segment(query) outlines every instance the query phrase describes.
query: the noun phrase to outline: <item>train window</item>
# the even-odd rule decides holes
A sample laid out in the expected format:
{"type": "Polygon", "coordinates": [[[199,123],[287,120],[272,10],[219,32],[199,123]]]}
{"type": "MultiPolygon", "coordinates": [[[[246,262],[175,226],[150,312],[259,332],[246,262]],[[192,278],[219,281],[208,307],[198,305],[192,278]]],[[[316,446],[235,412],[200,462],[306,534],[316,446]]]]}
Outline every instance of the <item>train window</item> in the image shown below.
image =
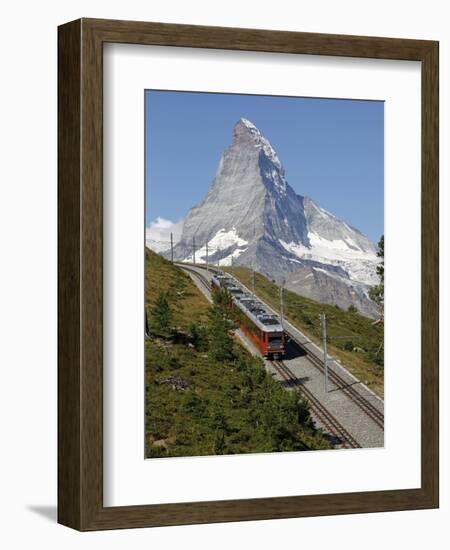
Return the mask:
{"type": "Polygon", "coordinates": [[[282,346],[282,333],[271,333],[269,337],[269,343],[268,341],[269,348],[278,348],[282,346]]]}

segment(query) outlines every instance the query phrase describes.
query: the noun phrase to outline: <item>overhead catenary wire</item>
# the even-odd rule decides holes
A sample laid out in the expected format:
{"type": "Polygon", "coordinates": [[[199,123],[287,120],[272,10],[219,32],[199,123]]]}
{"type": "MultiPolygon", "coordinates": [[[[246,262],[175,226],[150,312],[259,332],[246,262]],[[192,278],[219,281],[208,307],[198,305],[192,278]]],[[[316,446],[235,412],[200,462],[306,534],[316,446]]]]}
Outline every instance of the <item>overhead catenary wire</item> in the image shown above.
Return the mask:
{"type": "MultiPolygon", "coordinates": [[[[198,258],[205,261],[208,270],[210,260],[219,267],[222,253],[225,251],[223,247],[211,245],[208,240],[200,246],[196,243],[195,237],[193,237],[192,244],[192,257],[193,263],[197,263],[198,258]]],[[[161,252],[170,252],[171,261],[174,262],[174,242],[173,235],[171,232],[170,240],[150,238],[146,237],[146,242],[153,243],[160,253],[161,252]],[[162,245],[166,245],[166,249],[162,249],[162,245]]],[[[363,340],[364,336],[356,334],[342,335],[332,336],[327,334],[326,338],[327,342],[338,340],[363,340]]],[[[256,289],[256,271],[253,265],[251,274],[252,290],[254,296],[256,289]]],[[[284,304],[283,313],[282,313],[284,319],[287,312],[284,304]]],[[[234,260],[234,256],[231,259],[233,271],[234,260]]],[[[327,316],[327,321],[332,320],[332,316],[327,316]]],[[[382,341],[380,348],[384,345],[382,341]]]]}
{"type": "MultiPolygon", "coordinates": [[[[208,250],[208,255],[211,255],[212,252],[215,253],[224,251],[226,248],[218,246],[212,246],[209,241],[205,241],[205,243],[199,246],[196,241],[195,249],[197,253],[204,248],[205,250],[205,256],[206,254],[206,247],[208,250]]],[[[167,240],[155,239],[146,237],[146,241],[154,244],[155,245],[167,245],[166,250],[169,251],[171,244],[171,240],[167,240]]],[[[158,246],[158,250],[154,250],[157,252],[166,251],[158,246]]],[[[180,244],[180,242],[173,242],[173,246],[180,244]]],[[[187,246],[187,243],[183,243],[187,246]]],[[[191,243],[191,247],[193,246],[191,243]]]]}

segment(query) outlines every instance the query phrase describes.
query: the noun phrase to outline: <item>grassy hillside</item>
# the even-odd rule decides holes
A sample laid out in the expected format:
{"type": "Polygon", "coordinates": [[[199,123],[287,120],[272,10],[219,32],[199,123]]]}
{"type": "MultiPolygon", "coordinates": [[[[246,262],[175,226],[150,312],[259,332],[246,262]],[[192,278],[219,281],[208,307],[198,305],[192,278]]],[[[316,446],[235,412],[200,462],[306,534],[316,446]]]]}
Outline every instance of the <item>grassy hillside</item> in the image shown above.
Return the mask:
{"type": "Polygon", "coordinates": [[[316,449],[328,448],[328,444],[320,432],[314,429],[306,403],[295,393],[286,391],[265,370],[261,360],[253,357],[233,340],[230,355],[226,360],[217,360],[211,350],[211,318],[218,319],[212,315],[212,308],[202,294],[183,271],[152,252],[146,250],[146,300],[151,336],[146,342],[146,457],[189,456],[316,449]]]}
{"type": "MultiPolygon", "coordinates": [[[[373,321],[355,312],[344,311],[335,306],[325,305],[286,290],[284,295],[285,299],[285,317],[320,346],[323,338],[318,314],[325,313],[327,317],[327,330],[329,338],[328,348],[329,353],[341,361],[344,366],[381,396],[384,392],[384,379],[383,356],[384,348],[379,346],[383,341],[384,336],[382,324],[374,325],[373,321]]],[[[279,312],[279,287],[261,274],[255,273],[256,293],[272,307],[279,312]]],[[[250,289],[252,285],[252,272],[248,268],[240,267],[235,267],[232,274],[250,289]]]]}

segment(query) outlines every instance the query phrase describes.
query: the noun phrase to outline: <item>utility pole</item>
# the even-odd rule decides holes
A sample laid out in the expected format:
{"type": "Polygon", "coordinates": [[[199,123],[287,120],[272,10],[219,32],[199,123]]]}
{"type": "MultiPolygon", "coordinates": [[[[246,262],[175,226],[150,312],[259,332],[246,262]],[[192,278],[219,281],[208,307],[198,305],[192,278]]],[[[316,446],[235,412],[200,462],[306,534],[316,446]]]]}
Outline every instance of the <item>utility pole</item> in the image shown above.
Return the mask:
{"type": "Polygon", "coordinates": [[[220,248],[217,248],[217,267],[221,266],[220,265],[220,248]]]}
{"type": "Polygon", "coordinates": [[[234,271],[233,268],[233,264],[234,264],[233,260],[233,256],[231,256],[231,272],[232,276],[234,274],[233,271],[234,271]]]}
{"type": "Polygon", "coordinates": [[[193,263],[195,266],[196,261],[195,260],[195,235],[193,238],[193,263]]]}
{"type": "Polygon", "coordinates": [[[323,358],[325,373],[325,390],[326,396],[328,393],[328,373],[327,350],[327,330],[326,317],[325,313],[320,315],[323,335],[323,342],[324,360],[323,358]]]}
{"type": "Polygon", "coordinates": [[[254,296],[255,294],[255,271],[253,267],[252,272],[252,289],[254,296]]]}
{"type": "Polygon", "coordinates": [[[208,241],[206,241],[206,267],[207,271],[209,271],[208,260],[208,241]]]}
{"type": "Polygon", "coordinates": [[[173,234],[171,231],[170,235],[171,251],[171,262],[173,265],[173,234]]]}
{"type": "Polygon", "coordinates": [[[284,288],[282,284],[279,289],[280,299],[280,322],[282,327],[283,327],[284,315],[284,288]]]}

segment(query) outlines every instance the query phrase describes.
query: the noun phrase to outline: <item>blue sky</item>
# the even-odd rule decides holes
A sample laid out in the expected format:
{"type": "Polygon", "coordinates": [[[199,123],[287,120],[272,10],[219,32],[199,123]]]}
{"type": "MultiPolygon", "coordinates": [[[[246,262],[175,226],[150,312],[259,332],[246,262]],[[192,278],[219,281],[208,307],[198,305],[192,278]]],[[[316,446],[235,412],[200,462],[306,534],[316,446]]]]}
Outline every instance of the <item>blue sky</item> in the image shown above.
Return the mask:
{"type": "Polygon", "coordinates": [[[285,169],[287,180],[298,194],[311,197],[319,205],[358,229],[376,242],[383,232],[384,216],[384,102],[202,93],[184,92],[145,91],[146,171],[146,227],[158,217],[175,222],[184,217],[189,209],[204,197],[215,174],[221,154],[231,142],[233,126],[242,116],[252,121],[271,143],[285,169]]]}

